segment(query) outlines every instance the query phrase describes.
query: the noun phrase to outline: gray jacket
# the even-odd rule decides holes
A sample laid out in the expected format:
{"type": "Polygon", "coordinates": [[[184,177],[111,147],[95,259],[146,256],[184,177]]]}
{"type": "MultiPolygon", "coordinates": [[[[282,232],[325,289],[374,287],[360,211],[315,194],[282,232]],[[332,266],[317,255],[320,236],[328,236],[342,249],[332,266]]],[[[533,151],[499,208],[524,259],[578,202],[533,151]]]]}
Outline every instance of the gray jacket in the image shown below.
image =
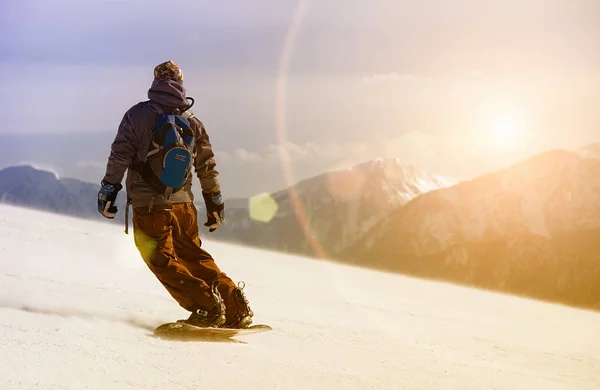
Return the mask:
{"type": "MultiPolygon", "coordinates": [[[[133,169],[135,165],[146,160],[146,156],[150,148],[152,135],[156,122],[157,114],[144,103],[140,102],[128,110],[123,117],[112,146],[104,179],[114,185],[121,182],[127,170],[126,188],[127,196],[131,199],[133,208],[149,206],[154,198],[154,204],[193,202],[194,198],[191,188],[191,177],[185,182],[183,189],[175,193],[168,199],[156,194],[153,189],[146,184],[140,174],[133,169]]],[[[214,155],[209,138],[201,121],[192,116],[189,121],[195,133],[195,141],[196,155],[194,163],[195,174],[200,180],[202,191],[211,194],[220,193],[220,188],[214,155]]],[[[185,108],[189,106],[189,102],[186,98],[186,89],[179,83],[171,80],[157,79],[153,83],[148,92],[148,98],[163,106],[166,111],[185,108]]]]}

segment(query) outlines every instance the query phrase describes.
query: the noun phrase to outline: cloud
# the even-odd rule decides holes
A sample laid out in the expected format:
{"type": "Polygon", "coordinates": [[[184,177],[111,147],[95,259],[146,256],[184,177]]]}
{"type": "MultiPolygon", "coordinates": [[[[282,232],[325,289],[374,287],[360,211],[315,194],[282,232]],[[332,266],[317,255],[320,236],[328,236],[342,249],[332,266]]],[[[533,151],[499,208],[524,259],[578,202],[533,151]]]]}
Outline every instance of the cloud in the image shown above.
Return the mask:
{"type": "Polygon", "coordinates": [[[265,157],[268,162],[280,161],[281,162],[288,163],[300,161],[310,157],[311,153],[309,149],[303,146],[291,142],[287,142],[283,144],[276,145],[270,144],[266,149],[265,157]]]}
{"type": "Polygon", "coordinates": [[[218,164],[227,164],[233,162],[234,162],[234,158],[231,153],[225,152],[227,151],[217,150],[213,150],[214,154],[215,154],[215,158],[218,164]]]}
{"type": "Polygon", "coordinates": [[[281,145],[267,145],[261,150],[252,151],[238,148],[227,163],[242,166],[252,165],[259,170],[280,167],[284,165],[292,168],[297,178],[318,174],[326,171],[346,169],[361,163],[381,158],[396,158],[407,164],[413,165],[430,173],[458,180],[468,179],[494,170],[501,169],[511,164],[515,157],[522,158],[527,156],[502,155],[497,158],[492,158],[495,153],[472,137],[449,134],[433,134],[418,130],[413,130],[394,137],[380,135],[371,137],[370,141],[360,142],[313,142],[299,143],[287,142],[281,145]]]}
{"type": "Polygon", "coordinates": [[[381,136],[375,137],[369,142],[327,143],[308,142],[300,144],[289,142],[279,145],[272,144],[265,146],[262,150],[252,151],[240,148],[231,153],[231,158],[221,163],[244,165],[252,164],[267,166],[278,166],[282,164],[289,164],[297,166],[308,165],[320,165],[325,170],[336,168],[344,168],[380,157],[399,157],[408,162],[416,165],[437,159],[445,146],[451,147],[455,144],[440,141],[435,137],[419,131],[412,131],[396,138],[389,138],[381,136]]]}
{"type": "Polygon", "coordinates": [[[236,148],[232,153],[222,152],[216,153],[219,162],[223,163],[244,164],[242,165],[253,164],[258,164],[269,165],[278,164],[282,161],[286,163],[301,161],[313,155],[313,145],[298,145],[287,141],[286,143],[281,145],[269,144],[259,151],[253,151],[243,148],[236,148]]]}
{"type": "Polygon", "coordinates": [[[305,162],[316,159],[323,161],[335,160],[346,157],[347,155],[359,153],[365,151],[368,146],[364,143],[350,143],[346,144],[306,142],[302,144],[297,144],[289,141],[282,144],[269,144],[262,150],[258,152],[254,152],[243,149],[236,149],[233,154],[234,160],[239,163],[257,163],[270,165],[284,163],[298,163],[305,162]]]}
{"type": "Polygon", "coordinates": [[[368,140],[347,142],[319,142],[311,141],[302,143],[287,141],[281,144],[268,144],[256,149],[248,148],[239,148],[231,152],[217,154],[218,163],[227,166],[228,170],[235,171],[250,169],[256,172],[278,172],[283,166],[291,170],[295,181],[328,171],[346,169],[359,164],[379,158],[395,158],[407,164],[423,169],[431,174],[451,178],[452,181],[466,180],[490,172],[504,168],[530,155],[524,150],[514,148],[507,152],[499,150],[485,138],[475,133],[458,133],[450,131],[436,134],[416,129],[393,136],[381,134],[372,134],[368,140]],[[221,155],[228,156],[225,160],[221,155]]]}
{"type": "Polygon", "coordinates": [[[259,162],[263,160],[263,157],[260,155],[242,148],[239,148],[233,151],[233,158],[240,162],[245,163],[252,163],[259,162]]]}

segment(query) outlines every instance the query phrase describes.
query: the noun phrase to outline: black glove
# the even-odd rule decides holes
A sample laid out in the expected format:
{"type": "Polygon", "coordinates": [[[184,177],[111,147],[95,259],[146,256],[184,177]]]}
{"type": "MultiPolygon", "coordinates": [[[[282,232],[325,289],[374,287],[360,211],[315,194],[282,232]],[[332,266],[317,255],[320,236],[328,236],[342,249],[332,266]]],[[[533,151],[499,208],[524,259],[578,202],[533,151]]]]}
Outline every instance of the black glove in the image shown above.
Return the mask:
{"type": "Polygon", "coordinates": [[[117,194],[122,188],[122,184],[113,184],[106,181],[102,180],[101,184],[101,188],[98,194],[98,210],[105,218],[113,219],[118,210],[115,204],[116,200],[117,194]]]}
{"type": "Polygon", "coordinates": [[[209,228],[209,232],[213,232],[223,223],[224,219],[224,202],[222,196],[220,192],[215,194],[210,194],[202,192],[207,211],[207,222],[203,225],[209,228]]]}

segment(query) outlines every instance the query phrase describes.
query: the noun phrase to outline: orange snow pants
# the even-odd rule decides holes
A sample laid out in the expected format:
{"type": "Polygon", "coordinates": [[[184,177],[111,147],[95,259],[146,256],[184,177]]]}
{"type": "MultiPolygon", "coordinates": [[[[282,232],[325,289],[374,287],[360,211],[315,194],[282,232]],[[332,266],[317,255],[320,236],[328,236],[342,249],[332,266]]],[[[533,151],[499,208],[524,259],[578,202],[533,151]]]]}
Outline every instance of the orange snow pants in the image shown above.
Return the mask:
{"type": "Polygon", "coordinates": [[[139,252],[149,268],[180,306],[189,311],[193,311],[197,309],[210,310],[214,305],[210,292],[210,286],[214,280],[219,282],[218,290],[223,298],[226,306],[226,316],[228,320],[238,311],[233,296],[233,291],[237,285],[221,271],[210,254],[201,247],[202,243],[198,235],[197,210],[192,202],[156,206],[151,210],[143,207],[133,209],[134,240],[139,252]]]}

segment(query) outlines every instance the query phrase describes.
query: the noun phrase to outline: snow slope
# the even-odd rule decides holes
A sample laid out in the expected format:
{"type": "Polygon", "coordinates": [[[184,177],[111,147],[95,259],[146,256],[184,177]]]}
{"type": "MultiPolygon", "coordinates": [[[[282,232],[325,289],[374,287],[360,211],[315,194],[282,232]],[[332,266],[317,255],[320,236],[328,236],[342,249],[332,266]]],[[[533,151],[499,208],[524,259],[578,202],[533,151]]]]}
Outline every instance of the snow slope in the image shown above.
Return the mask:
{"type": "Polygon", "coordinates": [[[244,343],[186,343],[160,340],[149,336],[150,329],[162,322],[185,316],[153,277],[136,252],[132,239],[113,224],[82,220],[0,205],[0,389],[425,389],[600,389],[600,314],[438,283],[206,241],[205,245],[231,277],[246,280],[246,291],[256,315],[255,322],[273,325],[273,332],[239,337],[244,343]]]}

